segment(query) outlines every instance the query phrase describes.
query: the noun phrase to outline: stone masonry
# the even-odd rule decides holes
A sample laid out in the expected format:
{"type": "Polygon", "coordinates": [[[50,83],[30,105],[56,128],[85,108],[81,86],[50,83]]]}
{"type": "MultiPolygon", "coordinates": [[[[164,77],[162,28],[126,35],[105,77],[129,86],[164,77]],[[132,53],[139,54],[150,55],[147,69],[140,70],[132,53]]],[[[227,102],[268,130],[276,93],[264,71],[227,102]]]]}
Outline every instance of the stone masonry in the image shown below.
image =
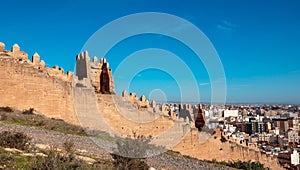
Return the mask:
{"type": "Polygon", "coordinates": [[[84,82],[85,86],[89,87],[90,86],[94,87],[96,92],[106,94],[110,94],[114,93],[114,83],[112,74],[112,70],[109,68],[109,64],[106,60],[105,58],[101,58],[99,63],[98,60],[99,59],[95,56],[93,57],[93,61],[90,61],[89,53],[86,51],[76,56],[76,71],[78,78],[78,80],[81,80],[88,79],[89,82],[84,82]]]}
{"type": "Polygon", "coordinates": [[[74,113],[74,109],[72,93],[72,85],[73,73],[69,72],[66,74],[61,71],[63,69],[51,68],[45,67],[45,61],[40,61],[40,57],[36,52],[32,57],[32,61],[28,60],[28,54],[20,50],[20,48],[17,44],[13,45],[12,50],[5,50],[5,46],[4,43],[0,43],[0,97],[1,95],[0,106],[7,106],[24,109],[34,108],[39,113],[50,117],[62,119],[74,124],[78,123],[76,116],[74,113]]]}

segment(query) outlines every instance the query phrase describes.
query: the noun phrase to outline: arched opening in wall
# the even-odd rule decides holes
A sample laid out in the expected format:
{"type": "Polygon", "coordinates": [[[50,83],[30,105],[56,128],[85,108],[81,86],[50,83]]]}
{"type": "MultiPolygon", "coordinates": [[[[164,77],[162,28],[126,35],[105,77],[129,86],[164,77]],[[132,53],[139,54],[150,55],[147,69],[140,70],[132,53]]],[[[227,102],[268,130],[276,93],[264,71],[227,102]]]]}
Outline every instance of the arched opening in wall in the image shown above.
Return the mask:
{"type": "Polygon", "coordinates": [[[103,63],[101,70],[100,79],[100,92],[105,94],[110,93],[110,82],[108,70],[107,65],[107,63],[103,63]]]}

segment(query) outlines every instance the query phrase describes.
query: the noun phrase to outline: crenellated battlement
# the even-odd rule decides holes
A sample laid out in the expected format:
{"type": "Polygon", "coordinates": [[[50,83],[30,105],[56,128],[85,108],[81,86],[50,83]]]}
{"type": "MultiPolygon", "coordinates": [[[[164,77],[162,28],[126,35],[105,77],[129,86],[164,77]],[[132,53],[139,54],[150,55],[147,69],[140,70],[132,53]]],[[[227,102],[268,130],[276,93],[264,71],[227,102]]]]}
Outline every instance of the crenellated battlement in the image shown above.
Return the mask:
{"type": "Polygon", "coordinates": [[[55,78],[66,81],[72,81],[74,75],[73,72],[67,72],[65,75],[64,70],[64,69],[57,66],[53,66],[52,68],[47,67],[45,61],[40,59],[41,58],[37,52],[35,52],[32,56],[31,60],[28,59],[28,55],[26,52],[22,51],[21,50],[20,46],[18,44],[14,44],[11,49],[12,50],[6,50],[5,48],[5,44],[2,42],[0,42],[0,60],[2,63],[4,59],[8,64],[8,60],[12,60],[11,63],[13,63],[21,65],[26,65],[26,67],[30,67],[35,68],[37,72],[41,72],[41,71],[45,72],[52,77],[55,78]]]}
{"type": "Polygon", "coordinates": [[[5,44],[0,42],[0,97],[1,95],[0,106],[5,106],[14,107],[21,110],[23,109],[34,108],[35,111],[48,117],[58,118],[74,124],[79,124],[75,114],[73,97],[72,96],[73,79],[76,78],[72,72],[65,73],[63,68],[59,67],[60,66],[47,67],[45,63],[37,52],[33,54],[30,61],[27,53],[21,50],[20,46],[18,44],[14,44],[10,50],[6,50],[5,44]]]}
{"type": "Polygon", "coordinates": [[[94,87],[96,92],[100,93],[109,94],[114,93],[114,83],[113,78],[112,71],[109,66],[109,64],[106,60],[105,58],[101,58],[99,63],[98,57],[94,56],[92,62],[90,59],[89,55],[87,51],[85,51],[76,56],[76,73],[81,84],[82,84],[87,87],[91,87],[90,86],[94,87]]]}
{"type": "Polygon", "coordinates": [[[128,94],[129,93],[125,90],[123,90],[122,95],[122,97],[131,102],[136,109],[141,110],[149,110],[149,109],[153,111],[158,111],[158,109],[155,101],[154,100],[151,102],[151,106],[149,100],[143,95],[140,96],[142,97],[138,97],[136,93],[133,92],[128,94]]]}

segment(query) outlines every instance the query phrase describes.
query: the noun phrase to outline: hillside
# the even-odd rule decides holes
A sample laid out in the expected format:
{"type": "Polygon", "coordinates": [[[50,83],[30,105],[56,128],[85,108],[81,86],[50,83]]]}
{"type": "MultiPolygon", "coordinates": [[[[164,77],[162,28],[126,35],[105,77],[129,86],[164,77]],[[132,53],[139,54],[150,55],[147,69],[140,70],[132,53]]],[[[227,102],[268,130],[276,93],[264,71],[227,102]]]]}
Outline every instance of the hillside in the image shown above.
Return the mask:
{"type": "MultiPolygon", "coordinates": [[[[94,143],[81,127],[69,124],[62,120],[47,118],[43,116],[35,114],[33,109],[22,111],[14,110],[7,107],[2,107],[0,110],[0,129],[1,137],[0,142],[2,145],[0,148],[0,169],[34,169],[44,167],[50,168],[69,169],[117,169],[125,165],[117,162],[111,154],[100,148],[94,143]],[[17,145],[15,146],[19,149],[13,149],[7,146],[12,146],[16,140],[18,144],[25,142],[23,148],[17,145]]],[[[138,164],[140,169],[151,167],[155,169],[230,169],[227,167],[210,163],[183,156],[177,152],[168,151],[168,152],[142,160],[136,160],[129,166],[136,166],[133,164],[138,164]]],[[[120,161],[120,158],[116,160],[120,161]]]]}

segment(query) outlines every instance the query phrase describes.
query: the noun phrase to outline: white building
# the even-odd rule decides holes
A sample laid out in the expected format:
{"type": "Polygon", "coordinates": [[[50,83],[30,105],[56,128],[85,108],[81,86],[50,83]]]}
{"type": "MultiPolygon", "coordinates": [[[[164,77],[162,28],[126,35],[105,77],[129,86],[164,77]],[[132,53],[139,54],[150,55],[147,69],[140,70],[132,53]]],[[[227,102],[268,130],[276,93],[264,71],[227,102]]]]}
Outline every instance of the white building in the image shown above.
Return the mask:
{"type": "Polygon", "coordinates": [[[238,117],[238,110],[224,110],[224,115],[225,119],[227,117],[238,117]]]}
{"type": "Polygon", "coordinates": [[[291,164],[294,165],[298,165],[299,163],[299,154],[295,149],[291,155],[291,164]]]}

